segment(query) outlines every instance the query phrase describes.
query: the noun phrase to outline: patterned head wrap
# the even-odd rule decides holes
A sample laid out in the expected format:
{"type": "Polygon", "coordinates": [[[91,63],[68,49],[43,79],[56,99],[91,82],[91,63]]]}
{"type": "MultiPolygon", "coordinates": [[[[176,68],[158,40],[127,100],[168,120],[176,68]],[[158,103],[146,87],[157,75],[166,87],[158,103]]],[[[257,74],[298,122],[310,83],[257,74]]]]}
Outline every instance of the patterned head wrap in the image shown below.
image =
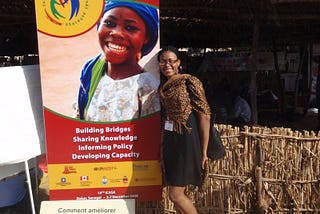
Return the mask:
{"type": "Polygon", "coordinates": [[[158,38],[158,34],[159,20],[158,13],[156,8],[143,3],[135,2],[130,2],[118,0],[107,0],[105,5],[104,12],[105,13],[111,9],[115,8],[116,7],[127,7],[135,11],[144,21],[146,25],[147,33],[148,39],[149,37],[149,42],[143,46],[141,52],[142,56],[144,56],[151,52],[155,45],[156,45],[158,38]]]}

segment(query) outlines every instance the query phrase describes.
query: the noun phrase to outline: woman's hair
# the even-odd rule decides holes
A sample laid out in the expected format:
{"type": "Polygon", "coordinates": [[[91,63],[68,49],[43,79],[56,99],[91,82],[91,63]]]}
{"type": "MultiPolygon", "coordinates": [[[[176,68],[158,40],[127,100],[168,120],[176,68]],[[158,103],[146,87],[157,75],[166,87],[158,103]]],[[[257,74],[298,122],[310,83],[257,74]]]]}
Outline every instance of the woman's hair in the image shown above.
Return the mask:
{"type": "Polygon", "coordinates": [[[148,43],[144,44],[141,50],[142,57],[143,56],[144,56],[151,52],[152,50],[155,46],[158,40],[159,21],[158,12],[156,8],[146,4],[137,2],[117,0],[106,0],[105,4],[104,13],[116,7],[126,7],[131,9],[134,11],[143,19],[146,26],[147,34],[148,39],[149,39],[148,43]]]}
{"type": "MultiPolygon", "coordinates": [[[[162,47],[162,49],[158,52],[157,57],[158,62],[160,62],[160,59],[163,53],[168,51],[171,52],[175,53],[175,54],[180,61],[181,57],[179,50],[178,49],[178,48],[169,45],[169,46],[162,47]]],[[[161,71],[160,74],[160,86],[162,86],[167,80],[167,79],[162,73],[161,71]]],[[[179,73],[183,73],[182,68],[181,70],[181,66],[179,69],[179,73]]]]}
{"type": "Polygon", "coordinates": [[[160,62],[160,58],[164,52],[170,51],[171,52],[175,53],[175,54],[179,60],[180,58],[180,53],[176,47],[172,46],[168,45],[170,46],[166,46],[161,49],[158,53],[157,58],[158,62],[160,62]]]}

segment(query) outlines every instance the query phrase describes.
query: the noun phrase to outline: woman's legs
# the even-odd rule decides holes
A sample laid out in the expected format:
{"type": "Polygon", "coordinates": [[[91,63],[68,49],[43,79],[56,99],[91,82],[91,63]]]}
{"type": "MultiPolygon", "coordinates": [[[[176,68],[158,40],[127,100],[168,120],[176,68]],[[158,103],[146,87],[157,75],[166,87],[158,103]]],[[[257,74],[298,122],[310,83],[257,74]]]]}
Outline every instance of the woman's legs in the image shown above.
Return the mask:
{"type": "Polygon", "coordinates": [[[197,214],[196,208],[195,207],[192,202],[185,194],[185,187],[173,186],[169,186],[169,197],[170,199],[175,205],[180,212],[180,213],[185,214],[197,214]]]}

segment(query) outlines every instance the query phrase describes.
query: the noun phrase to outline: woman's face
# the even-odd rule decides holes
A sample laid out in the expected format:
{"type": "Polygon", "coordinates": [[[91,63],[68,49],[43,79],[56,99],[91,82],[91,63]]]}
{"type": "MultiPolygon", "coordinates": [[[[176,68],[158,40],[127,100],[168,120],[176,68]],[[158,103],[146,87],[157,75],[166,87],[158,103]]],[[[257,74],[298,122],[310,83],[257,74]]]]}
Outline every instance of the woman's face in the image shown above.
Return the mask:
{"type": "Polygon", "coordinates": [[[176,74],[178,74],[179,71],[180,61],[175,53],[171,51],[166,51],[161,54],[159,64],[161,73],[166,77],[169,78],[176,74]]]}
{"type": "Polygon", "coordinates": [[[139,56],[142,48],[144,44],[148,42],[146,26],[142,18],[134,11],[126,7],[116,7],[106,12],[102,18],[98,31],[98,34],[100,46],[105,54],[106,60],[112,63],[117,64],[129,62],[133,60],[137,63],[137,56],[139,56]]]}

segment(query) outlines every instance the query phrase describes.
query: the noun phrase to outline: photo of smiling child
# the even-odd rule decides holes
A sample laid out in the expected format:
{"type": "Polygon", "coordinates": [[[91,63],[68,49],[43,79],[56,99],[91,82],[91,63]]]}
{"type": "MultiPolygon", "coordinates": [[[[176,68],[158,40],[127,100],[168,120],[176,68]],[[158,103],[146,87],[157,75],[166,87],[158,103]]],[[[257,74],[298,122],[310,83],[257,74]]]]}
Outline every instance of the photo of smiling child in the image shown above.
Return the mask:
{"type": "Polygon", "coordinates": [[[103,15],[97,27],[98,42],[101,49],[101,53],[87,61],[83,67],[80,78],[80,84],[77,102],[74,106],[76,117],[82,120],[104,122],[110,122],[136,119],[160,111],[160,103],[157,94],[157,89],[159,85],[159,79],[154,75],[147,71],[139,65],[139,61],[153,50],[157,43],[159,26],[158,13],[157,9],[149,5],[138,2],[132,2],[108,0],[106,1],[103,15]]]}

